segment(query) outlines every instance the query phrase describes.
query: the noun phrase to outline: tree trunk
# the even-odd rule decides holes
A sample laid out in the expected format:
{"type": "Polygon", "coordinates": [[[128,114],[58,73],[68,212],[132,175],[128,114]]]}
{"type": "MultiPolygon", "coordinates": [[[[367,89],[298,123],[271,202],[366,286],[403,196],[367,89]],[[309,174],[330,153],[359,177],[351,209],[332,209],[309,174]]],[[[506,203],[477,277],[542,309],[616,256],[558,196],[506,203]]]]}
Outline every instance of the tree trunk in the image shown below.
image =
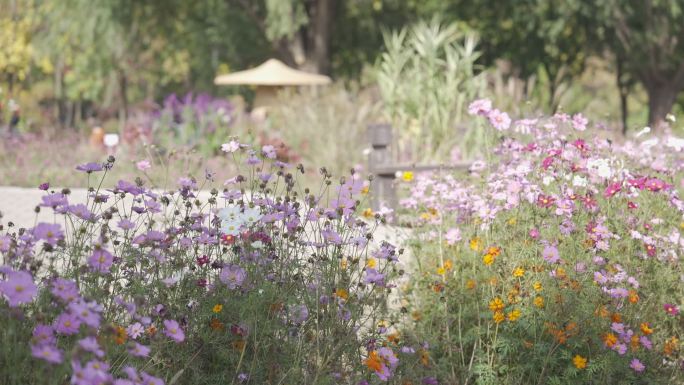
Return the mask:
{"type": "Polygon", "coordinates": [[[676,100],[676,96],[679,91],[674,85],[670,84],[645,84],[648,94],[649,116],[648,124],[655,130],[658,130],[666,125],[665,119],[667,114],[670,113],[673,106],[676,100]]]}
{"type": "Polygon", "coordinates": [[[623,136],[626,136],[627,130],[628,102],[629,88],[629,83],[624,79],[625,73],[624,75],[623,61],[621,57],[617,57],[616,64],[617,64],[616,69],[617,69],[616,80],[620,98],[621,115],[622,131],[623,136]]]}
{"type": "Polygon", "coordinates": [[[313,10],[313,19],[311,23],[311,49],[308,59],[311,63],[314,70],[319,73],[330,74],[330,54],[329,52],[331,23],[333,19],[334,0],[317,0],[313,10]]]}

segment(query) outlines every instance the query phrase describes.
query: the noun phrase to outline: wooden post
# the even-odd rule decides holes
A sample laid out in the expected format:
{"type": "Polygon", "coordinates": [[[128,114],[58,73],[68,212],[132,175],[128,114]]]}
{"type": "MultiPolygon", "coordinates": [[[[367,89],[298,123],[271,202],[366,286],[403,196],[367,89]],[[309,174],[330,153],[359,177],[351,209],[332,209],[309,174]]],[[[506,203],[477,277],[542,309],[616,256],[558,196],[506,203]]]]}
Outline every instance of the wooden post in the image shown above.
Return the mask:
{"type": "Polygon", "coordinates": [[[390,124],[373,124],[368,126],[367,130],[369,139],[371,146],[371,151],[369,155],[369,170],[372,174],[374,178],[370,185],[371,201],[371,209],[375,211],[379,210],[383,204],[387,207],[394,209],[397,204],[397,198],[394,184],[395,173],[391,171],[392,157],[391,158],[392,128],[390,124]]]}

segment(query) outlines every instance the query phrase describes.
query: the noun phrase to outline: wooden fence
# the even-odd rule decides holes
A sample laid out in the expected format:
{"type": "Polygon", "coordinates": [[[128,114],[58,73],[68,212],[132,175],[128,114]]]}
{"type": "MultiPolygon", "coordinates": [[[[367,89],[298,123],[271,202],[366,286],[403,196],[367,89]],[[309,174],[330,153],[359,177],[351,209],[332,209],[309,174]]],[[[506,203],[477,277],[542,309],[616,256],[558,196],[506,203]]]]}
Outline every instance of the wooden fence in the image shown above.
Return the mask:
{"type": "Polygon", "coordinates": [[[453,170],[464,170],[470,167],[471,163],[439,164],[427,165],[407,164],[395,164],[392,154],[391,147],[393,140],[392,127],[388,124],[375,124],[367,126],[368,139],[371,146],[368,162],[369,166],[369,170],[373,177],[370,190],[371,194],[371,206],[372,210],[377,211],[383,206],[394,209],[398,206],[398,200],[396,186],[396,178],[399,173],[408,171],[415,172],[453,170]]]}

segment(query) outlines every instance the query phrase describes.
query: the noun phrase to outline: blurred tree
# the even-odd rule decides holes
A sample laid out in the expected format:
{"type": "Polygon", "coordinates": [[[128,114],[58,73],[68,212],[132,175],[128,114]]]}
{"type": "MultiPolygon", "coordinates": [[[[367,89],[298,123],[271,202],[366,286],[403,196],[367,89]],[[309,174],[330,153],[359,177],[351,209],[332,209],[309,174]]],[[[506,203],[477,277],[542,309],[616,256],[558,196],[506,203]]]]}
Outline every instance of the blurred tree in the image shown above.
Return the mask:
{"type": "Polygon", "coordinates": [[[553,111],[557,109],[560,96],[559,90],[562,85],[581,73],[584,69],[587,56],[587,44],[593,37],[594,20],[583,0],[556,1],[552,0],[521,0],[513,2],[503,2],[495,0],[456,0],[451,2],[444,14],[447,19],[464,20],[481,35],[480,47],[483,52],[483,64],[492,65],[499,59],[507,59],[515,66],[512,75],[527,78],[537,73],[541,67],[548,77],[549,108],[553,111]]]}
{"type": "Polygon", "coordinates": [[[624,70],[641,83],[648,93],[649,115],[649,124],[655,128],[662,125],[684,87],[684,0],[647,0],[641,1],[619,0],[606,0],[590,3],[592,12],[608,31],[604,44],[623,61],[624,70]]]}
{"type": "Polygon", "coordinates": [[[11,94],[14,85],[19,81],[24,80],[29,73],[32,62],[33,52],[33,47],[31,43],[31,39],[36,16],[34,9],[28,5],[19,3],[15,0],[0,2],[0,48],[0,74],[2,81],[5,81],[11,94]]]}

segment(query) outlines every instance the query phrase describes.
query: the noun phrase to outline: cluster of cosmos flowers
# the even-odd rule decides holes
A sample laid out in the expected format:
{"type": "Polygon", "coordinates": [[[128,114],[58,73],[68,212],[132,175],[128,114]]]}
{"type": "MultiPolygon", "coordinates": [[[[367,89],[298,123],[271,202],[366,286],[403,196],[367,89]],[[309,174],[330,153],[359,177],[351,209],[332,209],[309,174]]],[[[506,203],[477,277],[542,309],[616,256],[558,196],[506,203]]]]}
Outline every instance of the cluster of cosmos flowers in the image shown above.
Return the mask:
{"type": "MultiPolygon", "coordinates": [[[[265,345],[298,352],[331,349],[345,364],[317,368],[326,376],[349,381],[388,380],[397,368],[398,358],[380,341],[386,341],[388,329],[367,327],[384,319],[385,304],[400,265],[398,249],[372,237],[382,218],[360,218],[354,213],[369,186],[355,173],[334,185],[330,175],[322,169],[324,182],[318,193],[298,187],[292,172],[304,172],[302,165],[295,168],[277,160],[273,145],[255,150],[232,139],[221,148],[249,171],[224,182],[223,190],[200,191],[201,183],[192,178],[181,178],[175,191],[147,188],[142,181],[118,181],[112,188],[90,187],[86,202],[73,203],[69,189],[53,191],[47,183],[39,187],[45,192],[36,210],[50,210],[55,222],[40,222],[28,230],[5,226],[0,236],[0,298],[5,318],[18,328],[30,328],[33,334],[24,344],[32,359],[61,370],[65,377],[57,380],[79,385],[110,384],[162,384],[179,374],[184,348],[196,354],[193,347],[208,345],[206,338],[222,339],[233,360],[234,380],[238,383],[272,381],[299,381],[286,375],[319,376],[314,370],[318,358],[311,356],[308,363],[270,353],[273,363],[246,364],[258,354],[255,329],[265,345]],[[274,371],[290,360],[294,370],[274,371]],[[266,311],[257,306],[271,296],[266,311]]],[[[91,176],[105,173],[115,165],[112,156],[104,163],[85,163],[75,169],[91,176]]],[[[416,350],[404,345],[407,356],[416,350]]],[[[192,364],[202,368],[201,357],[192,364]]]]}
{"type": "MultiPolygon", "coordinates": [[[[615,142],[588,130],[589,122],[580,114],[557,113],[553,117],[512,121],[506,113],[493,109],[491,101],[484,99],[471,103],[469,113],[483,118],[502,138],[481,160],[473,163],[467,176],[420,174],[407,183],[408,196],[400,201],[410,221],[424,229],[419,238],[424,242],[442,244],[457,251],[453,265],[466,262],[459,255],[467,250],[479,255],[483,274],[490,274],[493,289],[482,304],[491,310],[491,322],[502,325],[536,315],[530,321],[542,324],[549,342],[567,346],[569,339],[590,341],[591,350],[564,352],[574,358],[568,364],[580,370],[591,367],[593,359],[613,354],[616,363],[638,375],[649,371],[649,363],[658,369],[684,367],[678,343],[681,331],[677,328],[680,303],[684,297],[680,256],[684,249],[684,202],[678,193],[684,162],[679,154],[682,149],[681,139],[665,135],[615,142]],[[583,315],[586,322],[578,324],[569,309],[557,306],[566,313],[554,313],[549,304],[562,304],[567,295],[590,302],[592,311],[583,315]],[[545,296],[548,286],[554,290],[554,297],[545,296]]],[[[530,335],[511,327],[510,332],[527,348],[531,348],[530,335]]],[[[456,285],[462,279],[467,289],[475,289],[476,282],[464,274],[454,276],[456,285]]],[[[435,277],[444,277],[443,260],[439,262],[435,277]]]]}

